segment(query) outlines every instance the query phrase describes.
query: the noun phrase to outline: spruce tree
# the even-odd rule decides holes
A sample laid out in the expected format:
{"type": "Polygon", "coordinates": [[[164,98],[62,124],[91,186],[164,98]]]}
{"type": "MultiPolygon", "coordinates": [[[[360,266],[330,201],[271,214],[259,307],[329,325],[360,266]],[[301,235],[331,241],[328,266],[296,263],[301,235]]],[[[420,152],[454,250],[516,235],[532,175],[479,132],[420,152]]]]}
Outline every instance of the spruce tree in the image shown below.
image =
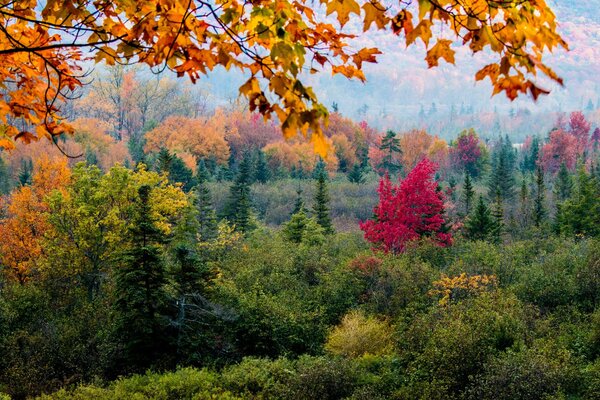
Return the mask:
{"type": "Polygon", "coordinates": [[[189,192],[195,184],[193,175],[193,171],[188,167],[181,158],[176,155],[173,155],[172,160],[168,173],[169,180],[174,183],[181,183],[184,191],[189,192]]]}
{"type": "Polygon", "coordinates": [[[508,137],[504,139],[501,138],[495,152],[492,167],[492,173],[489,180],[489,196],[491,200],[494,200],[497,192],[500,194],[501,200],[510,200],[515,196],[514,189],[515,184],[514,179],[514,151],[508,137]]]}
{"type": "Polygon", "coordinates": [[[554,193],[557,201],[562,202],[566,200],[571,196],[573,184],[572,180],[571,175],[568,170],[565,163],[563,161],[556,176],[554,188],[554,193]]]}
{"type": "Polygon", "coordinates": [[[152,218],[149,201],[151,188],[146,185],[139,188],[139,199],[136,207],[137,213],[129,230],[129,244],[121,255],[119,267],[115,269],[116,278],[115,283],[116,299],[114,306],[117,315],[116,332],[123,346],[122,357],[128,369],[132,371],[143,371],[149,367],[164,354],[168,354],[168,323],[167,310],[169,298],[165,288],[167,281],[161,246],[166,240],[152,218]]]}
{"type": "Polygon", "coordinates": [[[0,196],[8,194],[10,191],[10,175],[7,164],[6,164],[4,160],[0,155],[0,196]]]}
{"type": "Polygon", "coordinates": [[[349,182],[357,184],[361,184],[365,182],[365,178],[364,174],[363,169],[359,163],[355,163],[350,171],[347,175],[349,182]]]}
{"type": "Polygon", "coordinates": [[[475,194],[470,174],[466,172],[465,176],[463,190],[463,194],[462,196],[464,204],[465,216],[470,214],[474,196],[475,194]]]}
{"type": "Polygon", "coordinates": [[[401,172],[401,166],[399,163],[395,163],[394,159],[396,155],[401,155],[402,153],[400,146],[400,141],[397,137],[396,133],[390,130],[388,130],[385,135],[382,139],[380,147],[380,150],[384,152],[385,154],[381,163],[380,166],[382,168],[390,174],[398,173],[401,172]]]}
{"type": "Polygon", "coordinates": [[[327,180],[328,178],[328,174],[326,168],[326,164],[322,158],[318,156],[318,159],[312,172],[312,179],[318,179],[320,175],[324,175],[327,180]]]}
{"type": "Polygon", "coordinates": [[[199,181],[193,191],[193,201],[196,211],[196,217],[198,225],[197,232],[200,236],[200,241],[209,241],[217,237],[218,233],[218,227],[216,215],[212,202],[210,190],[205,179],[200,179],[200,176],[198,176],[199,181]]]}
{"type": "Polygon", "coordinates": [[[167,148],[163,147],[160,150],[157,156],[156,163],[156,167],[157,171],[161,173],[168,174],[170,170],[173,160],[173,156],[167,148]]]}
{"type": "Polygon", "coordinates": [[[521,219],[522,226],[528,226],[530,219],[530,206],[529,191],[526,179],[524,177],[521,182],[521,186],[519,198],[520,198],[520,208],[522,220],[521,219]]]}
{"type": "Polygon", "coordinates": [[[24,159],[21,162],[21,166],[18,175],[18,181],[20,186],[31,185],[32,181],[33,173],[33,163],[31,159],[28,160],[24,159]]]}
{"type": "Polygon", "coordinates": [[[270,178],[270,172],[264,152],[262,150],[258,150],[256,154],[254,180],[261,183],[266,183],[270,178]]]}
{"type": "Polygon", "coordinates": [[[533,211],[533,221],[536,227],[538,227],[542,224],[545,219],[547,215],[545,204],[545,190],[544,175],[543,170],[539,165],[536,171],[536,187],[535,195],[533,211]]]}
{"type": "Polygon", "coordinates": [[[467,220],[465,224],[466,232],[467,237],[472,240],[489,240],[495,231],[496,222],[489,208],[485,203],[482,196],[480,195],[476,206],[473,212],[467,220]]]}
{"type": "Polygon", "coordinates": [[[98,159],[97,155],[93,150],[88,147],[85,152],[85,160],[88,165],[98,165],[98,159]]]}
{"type": "Polygon", "coordinates": [[[557,216],[557,220],[561,234],[580,235],[595,236],[600,234],[600,186],[595,177],[590,176],[582,166],[578,171],[576,190],[573,196],[561,204],[557,216]]]}
{"type": "Polygon", "coordinates": [[[229,201],[225,210],[225,217],[234,225],[236,230],[240,232],[246,232],[252,228],[251,219],[251,197],[250,189],[252,173],[251,166],[251,162],[250,158],[245,156],[239,166],[237,175],[230,189],[229,201]]]}
{"type": "Polygon", "coordinates": [[[324,230],[325,234],[333,234],[334,230],[331,219],[329,205],[330,201],[325,173],[321,173],[317,178],[316,192],[315,197],[315,203],[313,209],[313,214],[317,222],[324,230]]]}
{"type": "Polygon", "coordinates": [[[491,236],[492,240],[496,243],[500,243],[502,239],[502,235],[504,230],[504,213],[503,206],[502,197],[499,190],[497,190],[495,198],[494,207],[492,211],[492,214],[494,221],[493,231],[492,229],[491,236]]]}
{"type": "Polygon", "coordinates": [[[304,202],[302,196],[302,189],[298,187],[297,192],[297,196],[292,214],[293,215],[305,209],[304,202]]]}
{"type": "Polygon", "coordinates": [[[309,219],[305,212],[303,208],[293,214],[288,222],[284,224],[282,231],[285,238],[290,241],[296,243],[302,243],[303,233],[309,219]]]}

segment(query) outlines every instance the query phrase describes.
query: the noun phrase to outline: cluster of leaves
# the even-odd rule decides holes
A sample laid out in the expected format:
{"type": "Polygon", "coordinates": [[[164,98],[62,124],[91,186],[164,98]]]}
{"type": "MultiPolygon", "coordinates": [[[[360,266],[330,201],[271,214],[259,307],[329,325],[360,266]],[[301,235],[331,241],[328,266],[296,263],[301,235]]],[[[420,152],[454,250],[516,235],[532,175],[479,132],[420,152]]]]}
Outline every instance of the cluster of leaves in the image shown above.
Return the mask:
{"type": "Polygon", "coordinates": [[[240,93],[247,98],[250,110],[259,112],[267,118],[275,115],[280,122],[285,138],[291,138],[300,130],[314,142],[317,151],[324,155],[328,149],[320,126],[327,112],[310,87],[305,86],[300,78],[301,70],[308,69],[312,74],[331,67],[331,73],[364,80],[363,62],[376,62],[377,48],[351,49],[350,42],[356,35],[343,33],[341,28],[350,21],[351,15],[363,22],[363,33],[373,28],[402,35],[407,46],[415,44],[420,38],[427,48],[426,61],[429,67],[437,66],[441,58],[454,63],[453,40],[438,32],[436,25],[445,26],[474,53],[488,49],[499,58],[476,73],[476,79],[490,78],[495,93],[504,92],[512,100],[522,93],[529,93],[535,98],[546,92],[532,79],[538,72],[557,82],[563,82],[542,60],[544,52],[568,46],[557,32],[554,14],[544,1],[526,2],[471,1],[465,4],[450,1],[419,1],[417,10],[406,3],[388,4],[379,1],[321,0],[317,5],[304,1],[261,2],[249,4],[226,1],[211,3],[196,1],[131,2],[127,1],[28,1],[0,3],[0,53],[3,57],[0,66],[0,83],[6,90],[1,96],[2,147],[14,147],[13,141],[20,138],[27,142],[42,137],[55,137],[73,129],[61,119],[58,104],[69,98],[69,93],[82,85],[81,69],[86,59],[109,64],[142,63],[156,70],[170,69],[179,76],[188,76],[193,82],[218,66],[239,69],[252,75],[240,88],[240,93]],[[19,132],[11,122],[15,118],[24,120],[26,128],[19,132]],[[326,16],[335,14],[336,25],[326,18],[318,7],[324,7],[326,16]]]}

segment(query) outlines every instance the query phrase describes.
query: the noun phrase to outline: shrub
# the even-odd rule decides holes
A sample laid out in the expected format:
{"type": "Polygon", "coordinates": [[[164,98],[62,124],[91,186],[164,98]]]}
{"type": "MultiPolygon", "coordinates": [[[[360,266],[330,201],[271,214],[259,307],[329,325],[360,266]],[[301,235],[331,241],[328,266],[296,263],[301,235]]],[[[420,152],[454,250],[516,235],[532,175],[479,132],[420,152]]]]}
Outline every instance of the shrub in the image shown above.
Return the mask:
{"type": "Polygon", "coordinates": [[[365,316],[363,312],[356,310],[345,315],[340,324],[331,330],[324,348],[331,354],[354,358],[362,356],[366,354],[381,355],[390,353],[392,349],[392,330],[388,324],[371,316],[365,316]]]}

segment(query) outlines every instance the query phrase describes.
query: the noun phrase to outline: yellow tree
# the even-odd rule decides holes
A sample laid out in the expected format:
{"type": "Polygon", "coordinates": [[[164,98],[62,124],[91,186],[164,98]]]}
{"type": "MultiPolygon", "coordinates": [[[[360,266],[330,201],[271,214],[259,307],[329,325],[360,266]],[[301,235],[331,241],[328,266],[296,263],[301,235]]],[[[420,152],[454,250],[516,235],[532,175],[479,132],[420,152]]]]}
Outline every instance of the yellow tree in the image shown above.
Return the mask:
{"type": "Polygon", "coordinates": [[[352,18],[362,21],[362,31],[373,29],[390,31],[401,37],[408,47],[421,40],[426,46],[426,61],[429,67],[438,66],[440,58],[453,64],[455,50],[450,32],[474,53],[489,49],[495,56],[495,60],[476,73],[476,79],[491,78],[494,93],[504,92],[511,99],[528,92],[535,98],[546,91],[536,83],[536,75],[540,73],[562,84],[561,80],[543,61],[544,53],[567,45],[558,33],[554,14],[544,0],[503,1],[491,0],[420,0],[417,6],[405,1],[365,0],[289,0],[240,2],[236,0],[217,0],[210,2],[195,0],[19,0],[0,0],[0,84],[3,89],[0,99],[0,146],[12,147],[16,138],[28,141],[43,137],[54,137],[71,129],[62,121],[58,104],[83,83],[79,73],[87,57],[92,56],[95,62],[118,63],[143,63],[156,70],[169,69],[194,81],[218,66],[242,70],[251,76],[240,88],[240,93],[246,97],[251,111],[256,110],[268,117],[277,115],[285,137],[295,136],[299,129],[311,137],[319,151],[324,152],[327,146],[321,133],[321,122],[328,112],[309,87],[305,86],[299,76],[302,69],[314,73],[325,70],[351,78],[365,79],[362,67],[364,62],[376,62],[377,48],[354,49],[351,44],[352,35],[343,33],[341,28],[352,18]],[[15,118],[23,120],[23,130],[13,123],[15,118]],[[322,14],[335,15],[336,24],[322,14]]]}

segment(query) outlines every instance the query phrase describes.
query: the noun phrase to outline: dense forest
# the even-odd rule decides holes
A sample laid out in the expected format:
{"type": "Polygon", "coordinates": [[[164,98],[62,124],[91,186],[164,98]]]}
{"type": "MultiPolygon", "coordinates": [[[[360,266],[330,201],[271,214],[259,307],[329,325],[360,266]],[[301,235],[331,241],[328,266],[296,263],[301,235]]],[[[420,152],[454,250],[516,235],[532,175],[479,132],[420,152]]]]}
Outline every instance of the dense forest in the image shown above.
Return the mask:
{"type": "Polygon", "coordinates": [[[546,1],[444,0],[395,1],[387,0],[208,0],[0,0],[0,399],[144,399],[153,400],[248,399],[551,400],[600,399],[600,107],[593,69],[564,74],[564,66],[590,65],[596,53],[597,24],[586,25],[597,6],[555,4],[567,19],[566,30],[546,1]],[[367,66],[385,60],[375,79],[391,96],[339,89],[325,97],[310,76],[321,75],[334,88],[338,78],[366,82],[367,66]],[[481,96],[467,97],[463,71],[504,100],[482,103],[481,96]],[[236,88],[229,101],[221,95],[228,89],[194,82],[226,73],[224,86],[236,88]],[[531,111],[518,97],[535,101],[557,90],[562,98],[531,111]],[[419,73],[412,65],[416,53],[436,75],[419,73]],[[406,45],[404,64],[382,54],[406,45]],[[439,68],[440,63],[465,64],[462,70],[439,68]],[[570,93],[568,76],[584,77],[570,93]],[[415,92],[397,103],[401,90],[415,92]],[[362,103],[357,113],[343,108],[362,103]],[[382,111],[369,115],[369,103],[382,111]]]}
{"type": "Polygon", "coordinates": [[[55,146],[37,142],[0,154],[0,236],[0,391],[15,399],[40,396],[45,399],[316,398],[347,399],[588,399],[600,397],[600,212],[600,132],[581,111],[559,116],[551,131],[531,134],[524,143],[513,144],[509,137],[463,130],[450,143],[423,130],[382,132],[334,112],[323,132],[330,149],[322,159],[305,139],[283,140],[276,126],[235,104],[212,109],[168,80],[146,78],[135,70],[118,67],[103,73],[69,111],[75,134],[61,136],[55,146]]]}

